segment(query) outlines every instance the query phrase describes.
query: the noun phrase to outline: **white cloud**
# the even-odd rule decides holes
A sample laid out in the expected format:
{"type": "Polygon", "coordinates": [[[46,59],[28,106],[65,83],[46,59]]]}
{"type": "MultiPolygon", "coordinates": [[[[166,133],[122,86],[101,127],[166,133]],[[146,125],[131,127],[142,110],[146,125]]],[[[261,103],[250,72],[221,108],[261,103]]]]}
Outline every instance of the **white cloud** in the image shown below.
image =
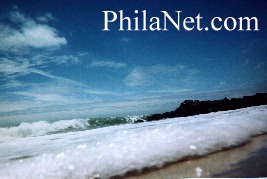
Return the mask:
{"type": "Polygon", "coordinates": [[[31,72],[30,70],[31,66],[28,61],[21,61],[23,62],[13,61],[12,60],[5,58],[0,58],[0,80],[3,81],[2,86],[1,84],[0,88],[15,88],[25,86],[25,84],[17,79],[18,77],[23,76],[29,75],[31,72]]]}
{"type": "Polygon", "coordinates": [[[149,82],[146,74],[141,68],[135,68],[125,77],[124,82],[124,84],[128,86],[137,86],[144,85],[149,82]]]}
{"type": "Polygon", "coordinates": [[[79,61],[78,57],[72,55],[68,55],[54,56],[41,55],[39,56],[34,57],[34,61],[39,61],[39,64],[52,63],[58,64],[75,63],[79,62],[79,61]]]}
{"type": "Polygon", "coordinates": [[[15,79],[10,79],[4,82],[6,82],[3,86],[2,84],[2,88],[14,88],[26,86],[25,85],[24,83],[19,81],[15,79]]]}
{"type": "Polygon", "coordinates": [[[41,22],[47,22],[51,20],[55,19],[51,13],[48,12],[46,13],[42,16],[37,17],[37,20],[41,22]]]}
{"type": "Polygon", "coordinates": [[[0,50],[5,51],[17,51],[26,48],[46,48],[59,47],[66,44],[67,40],[63,37],[59,37],[56,29],[45,24],[40,24],[31,18],[27,17],[22,13],[18,11],[12,11],[9,16],[8,20],[13,21],[17,26],[11,26],[4,23],[0,23],[0,50]]]}
{"type": "Polygon", "coordinates": [[[146,86],[155,84],[160,85],[167,82],[169,85],[174,84],[179,82],[182,83],[186,83],[190,81],[191,84],[192,82],[192,77],[196,75],[199,71],[195,69],[191,69],[186,67],[183,65],[177,65],[173,66],[165,65],[154,65],[154,66],[143,68],[145,67],[135,67],[124,79],[124,84],[127,86],[146,86]]]}
{"type": "Polygon", "coordinates": [[[163,90],[153,90],[149,92],[156,93],[180,93],[189,92],[193,90],[191,89],[167,89],[163,90]]]}
{"type": "Polygon", "coordinates": [[[78,56],[84,56],[88,55],[88,52],[78,52],[78,54],[77,52],[78,56]]]}
{"type": "Polygon", "coordinates": [[[14,94],[23,96],[32,97],[33,97],[35,101],[42,102],[66,102],[70,100],[66,97],[62,95],[50,93],[34,93],[31,91],[24,91],[22,92],[15,92],[14,94]]]}
{"type": "Polygon", "coordinates": [[[42,66],[50,64],[50,63],[59,65],[64,64],[74,64],[79,62],[79,60],[78,56],[70,55],[61,55],[55,56],[51,53],[47,52],[43,53],[40,53],[32,55],[33,56],[28,59],[25,60],[29,60],[33,65],[38,66],[42,66]]]}
{"type": "Polygon", "coordinates": [[[30,65],[27,61],[23,62],[17,62],[10,60],[6,58],[1,58],[0,65],[0,73],[7,77],[10,77],[14,75],[16,76],[21,75],[26,75],[30,73],[30,65]]]}
{"type": "Polygon", "coordinates": [[[92,61],[90,65],[92,67],[101,67],[116,68],[121,68],[126,66],[126,65],[125,63],[110,61],[102,61],[94,60],[96,61],[92,61]]]}
{"type": "Polygon", "coordinates": [[[85,93],[91,94],[102,95],[112,95],[117,96],[117,94],[113,92],[104,90],[96,90],[88,89],[84,91],[86,92],[85,93]]]}
{"type": "Polygon", "coordinates": [[[46,103],[46,105],[60,105],[64,103],[65,104],[79,103],[83,100],[74,95],[77,90],[82,91],[88,87],[80,83],[67,79],[55,76],[48,73],[44,74],[54,79],[47,82],[38,83],[34,83],[28,84],[27,88],[21,88],[18,90],[14,92],[9,92],[6,94],[11,95],[18,95],[17,100],[17,102],[23,102],[22,99],[28,99],[35,104],[31,107],[36,107],[40,105],[36,104],[37,103],[41,104],[46,103]]]}
{"type": "Polygon", "coordinates": [[[16,10],[10,12],[8,17],[9,17],[10,20],[16,23],[26,23],[28,21],[24,14],[18,11],[18,8],[14,9],[16,10]]]}
{"type": "Polygon", "coordinates": [[[57,76],[50,73],[46,72],[42,70],[34,69],[29,69],[29,70],[31,73],[35,73],[49,78],[60,81],[61,82],[63,82],[73,84],[79,86],[85,86],[84,84],[79,82],[75,81],[62,77],[57,76]]]}
{"type": "Polygon", "coordinates": [[[57,64],[69,64],[78,63],[79,61],[78,57],[71,55],[51,56],[54,55],[49,52],[45,52],[43,53],[32,54],[30,57],[22,57],[22,55],[17,55],[12,59],[3,57],[1,58],[0,56],[0,78],[2,74],[4,83],[1,87],[7,88],[23,86],[27,83],[23,83],[16,79],[20,76],[24,76],[29,75],[32,73],[38,74],[55,80],[65,81],[71,83],[76,84],[81,86],[82,84],[78,82],[54,75],[43,70],[40,70],[46,66],[46,65],[57,64]]]}
{"type": "Polygon", "coordinates": [[[16,79],[20,76],[24,76],[29,75],[32,73],[38,74],[51,79],[56,80],[60,82],[68,83],[79,86],[85,86],[82,83],[75,81],[62,77],[57,76],[45,71],[35,68],[35,65],[30,63],[29,61],[25,60],[21,62],[17,61],[15,61],[5,58],[0,58],[0,74],[2,74],[5,79],[6,83],[1,87],[6,87],[4,88],[11,87],[18,87],[19,84],[24,85],[26,85],[16,79]]]}

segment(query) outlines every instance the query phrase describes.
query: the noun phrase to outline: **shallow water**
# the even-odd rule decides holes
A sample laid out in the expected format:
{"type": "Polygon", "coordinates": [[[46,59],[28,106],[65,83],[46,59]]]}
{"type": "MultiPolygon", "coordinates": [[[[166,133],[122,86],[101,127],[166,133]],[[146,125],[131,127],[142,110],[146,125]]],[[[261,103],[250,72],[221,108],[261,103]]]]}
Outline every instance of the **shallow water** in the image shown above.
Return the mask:
{"type": "MultiPolygon", "coordinates": [[[[267,175],[266,167],[267,161],[267,134],[254,137],[247,143],[238,147],[232,148],[225,150],[217,152],[212,153],[204,156],[199,157],[195,157],[182,161],[170,163],[165,166],[161,168],[153,168],[145,170],[141,172],[131,172],[120,178],[129,179],[151,179],[174,178],[190,178],[194,177],[221,178],[229,178],[266,177],[267,175]]],[[[118,178],[117,176],[114,178],[118,178]]]]}

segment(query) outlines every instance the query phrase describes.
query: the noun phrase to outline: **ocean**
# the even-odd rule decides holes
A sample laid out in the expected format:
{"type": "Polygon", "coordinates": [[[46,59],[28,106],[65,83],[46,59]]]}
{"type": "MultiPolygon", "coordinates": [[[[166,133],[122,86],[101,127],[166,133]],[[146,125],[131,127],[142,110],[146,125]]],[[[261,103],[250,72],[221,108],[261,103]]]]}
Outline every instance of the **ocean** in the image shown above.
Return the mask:
{"type": "Polygon", "coordinates": [[[116,117],[64,120],[53,122],[41,121],[30,123],[22,123],[16,126],[0,128],[0,178],[109,178],[115,176],[120,176],[131,171],[141,171],[146,168],[157,167],[161,167],[168,163],[182,160],[186,158],[201,156],[217,151],[238,146],[250,140],[253,136],[263,134],[267,132],[267,105],[252,107],[242,109],[205,114],[187,117],[175,118],[149,122],[137,123],[134,122],[142,118],[142,116],[136,116],[120,118],[116,117]]]}

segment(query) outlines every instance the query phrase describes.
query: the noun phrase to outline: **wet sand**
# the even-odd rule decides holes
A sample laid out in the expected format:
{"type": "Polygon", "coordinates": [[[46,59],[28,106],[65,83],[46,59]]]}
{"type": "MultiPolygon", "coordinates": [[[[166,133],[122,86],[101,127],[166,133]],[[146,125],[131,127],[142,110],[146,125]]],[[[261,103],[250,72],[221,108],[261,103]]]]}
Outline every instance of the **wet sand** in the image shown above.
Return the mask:
{"type": "Polygon", "coordinates": [[[233,148],[218,152],[213,153],[203,157],[199,157],[194,159],[185,160],[180,162],[168,164],[162,168],[147,169],[141,172],[132,172],[121,178],[134,179],[146,179],[169,178],[179,178],[202,177],[267,177],[267,134],[254,137],[247,143],[239,147],[233,148]]]}

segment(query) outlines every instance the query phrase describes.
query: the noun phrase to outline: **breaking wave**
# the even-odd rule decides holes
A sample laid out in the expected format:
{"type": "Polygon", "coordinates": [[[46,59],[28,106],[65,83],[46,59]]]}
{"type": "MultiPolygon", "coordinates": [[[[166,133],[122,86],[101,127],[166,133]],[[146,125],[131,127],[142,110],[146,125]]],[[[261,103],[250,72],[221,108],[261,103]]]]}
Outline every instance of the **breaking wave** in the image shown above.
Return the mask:
{"type": "Polygon", "coordinates": [[[138,120],[142,118],[142,116],[129,116],[127,117],[115,117],[99,118],[79,119],[65,120],[55,121],[57,122],[40,121],[31,123],[27,123],[23,122],[17,126],[5,128],[0,128],[0,142],[12,139],[25,137],[45,135],[49,134],[62,133],[76,131],[86,130],[98,128],[111,126],[124,124],[133,123],[138,120]]]}

